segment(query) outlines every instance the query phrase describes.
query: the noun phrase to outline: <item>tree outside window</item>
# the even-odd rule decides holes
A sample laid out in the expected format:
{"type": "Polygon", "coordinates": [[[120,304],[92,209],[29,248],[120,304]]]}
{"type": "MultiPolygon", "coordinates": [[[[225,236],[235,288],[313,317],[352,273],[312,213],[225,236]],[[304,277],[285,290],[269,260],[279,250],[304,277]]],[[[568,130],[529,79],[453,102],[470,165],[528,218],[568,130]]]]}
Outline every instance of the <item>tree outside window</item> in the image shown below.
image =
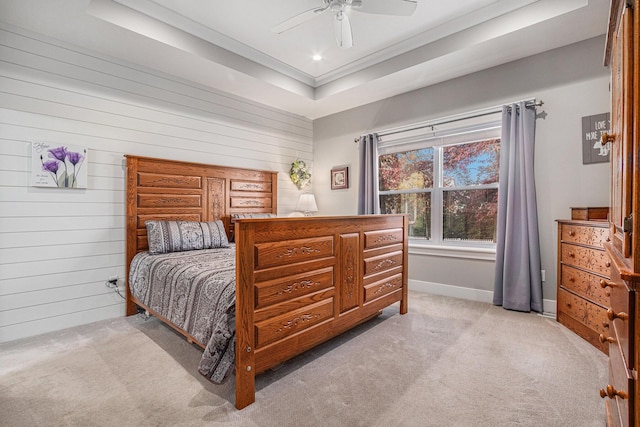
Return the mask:
{"type": "Polygon", "coordinates": [[[379,156],[379,177],[380,207],[382,213],[405,213],[409,215],[409,238],[451,243],[495,243],[497,212],[499,159],[500,139],[494,138],[474,141],[445,145],[434,145],[429,147],[386,153],[379,156]]]}
{"type": "Polygon", "coordinates": [[[379,175],[380,207],[381,213],[404,213],[409,214],[409,237],[431,239],[431,199],[430,195],[433,187],[434,169],[434,148],[423,148],[423,149],[399,152],[379,156],[379,175]]]}

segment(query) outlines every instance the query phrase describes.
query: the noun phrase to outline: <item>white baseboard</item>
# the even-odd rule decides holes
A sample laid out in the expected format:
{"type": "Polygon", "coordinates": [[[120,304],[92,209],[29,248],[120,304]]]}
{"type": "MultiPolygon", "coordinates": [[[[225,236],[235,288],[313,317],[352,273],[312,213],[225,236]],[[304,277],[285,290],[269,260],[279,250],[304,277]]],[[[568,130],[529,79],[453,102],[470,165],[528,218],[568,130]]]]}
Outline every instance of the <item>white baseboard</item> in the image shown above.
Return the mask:
{"type": "Polygon", "coordinates": [[[543,299],[543,311],[542,315],[546,317],[549,317],[554,319],[556,318],[557,308],[557,301],[555,300],[543,299]]]}
{"type": "MultiPolygon", "coordinates": [[[[414,291],[463,299],[474,301],[489,303],[493,303],[493,291],[483,290],[450,285],[409,279],[409,289],[414,291]]],[[[543,299],[543,316],[555,318],[556,314],[556,300],[543,299]]]]}
{"type": "Polygon", "coordinates": [[[415,291],[439,295],[452,297],[469,300],[490,303],[493,301],[493,292],[489,291],[450,285],[416,280],[409,280],[409,289],[415,291]]]}

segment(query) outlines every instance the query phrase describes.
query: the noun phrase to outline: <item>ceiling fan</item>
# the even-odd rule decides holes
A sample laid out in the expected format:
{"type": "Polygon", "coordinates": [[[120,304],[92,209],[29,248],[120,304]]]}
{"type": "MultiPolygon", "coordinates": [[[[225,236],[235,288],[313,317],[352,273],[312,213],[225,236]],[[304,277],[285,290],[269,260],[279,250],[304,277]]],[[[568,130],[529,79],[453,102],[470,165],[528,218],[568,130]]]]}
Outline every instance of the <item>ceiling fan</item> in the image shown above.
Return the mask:
{"type": "Polygon", "coordinates": [[[353,38],[349,16],[347,12],[352,10],[365,13],[386,15],[403,16],[411,16],[417,7],[417,0],[321,0],[323,5],[305,11],[286,20],[273,28],[272,32],[280,34],[297,26],[321,14],[326,11],[330,11],[333,15],[333,20],[334,32],[338,46],[345,48],[349,48],[353,46],[353,38]]]}

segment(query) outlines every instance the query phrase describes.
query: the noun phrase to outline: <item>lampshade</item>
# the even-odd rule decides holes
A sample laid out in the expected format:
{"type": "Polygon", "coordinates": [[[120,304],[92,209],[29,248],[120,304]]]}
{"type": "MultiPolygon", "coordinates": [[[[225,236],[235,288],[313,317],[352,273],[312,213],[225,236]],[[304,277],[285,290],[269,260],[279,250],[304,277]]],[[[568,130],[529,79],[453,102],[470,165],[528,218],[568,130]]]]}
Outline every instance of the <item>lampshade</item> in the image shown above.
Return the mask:
{"type": "Polygon", "coordinates": [[[296,207],[296,210],[305,212],[305,214],[312,212],[317,212],[318,210],[316,203],[315,198],[313,194],[305,193],[307,194],[301,194],[296,207]]]}

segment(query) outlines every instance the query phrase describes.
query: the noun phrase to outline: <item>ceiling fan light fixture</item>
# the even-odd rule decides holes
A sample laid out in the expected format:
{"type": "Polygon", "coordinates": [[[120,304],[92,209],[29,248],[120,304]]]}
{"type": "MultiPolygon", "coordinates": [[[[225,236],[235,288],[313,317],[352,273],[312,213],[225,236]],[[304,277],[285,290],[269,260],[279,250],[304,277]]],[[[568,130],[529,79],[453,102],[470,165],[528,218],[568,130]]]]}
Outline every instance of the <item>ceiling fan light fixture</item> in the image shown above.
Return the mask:
{"type": "Polygon", "coordinates": [[[347,49],[353,47],[353,40],[351,26],[348,15],[342,11],[340,11],[334,15],[334,31],[337,43],[339,47],[347,49]]]}
{"type": "Polygon", "coordinates": [[[329,6],[330,10],[334,13],[338,13],[343,10],[343,6],[344,6],[343,2],[339,0],[332,0],[329,6]]]}
{"type": "Polygon", "coordinates": [[[338,46],[345,48],[349,48],[353,46],[353,42],[352,31],[348,13],[353,10],[358,12],[384,15],[407,16],[412,15],[417,6],[417,0],[365,0],[325,0],[321,0],[321,6],[304,11],[288,19],[272,28],[272,32],[279,34],[298,26],[320,14],[328,10],[333,13],[334,31],[338,46]]]}

